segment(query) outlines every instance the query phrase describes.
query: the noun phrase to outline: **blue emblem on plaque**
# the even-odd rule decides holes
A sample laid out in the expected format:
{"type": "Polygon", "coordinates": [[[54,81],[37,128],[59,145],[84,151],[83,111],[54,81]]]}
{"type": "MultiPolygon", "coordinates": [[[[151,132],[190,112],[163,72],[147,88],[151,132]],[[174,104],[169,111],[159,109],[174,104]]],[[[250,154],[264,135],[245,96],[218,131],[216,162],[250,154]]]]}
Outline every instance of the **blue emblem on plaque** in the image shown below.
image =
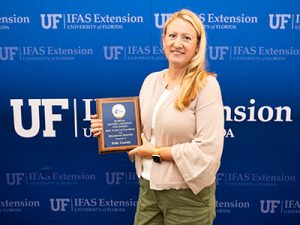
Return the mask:
{"type": "Polygon", "coordinates": [[[112,114],[113,114],[115,118],[120,119],[124,117],[126,112],[126,107],[125,109],[124,105],[120,104],[117,104],[113,106],[112,109],[112,114]]]}

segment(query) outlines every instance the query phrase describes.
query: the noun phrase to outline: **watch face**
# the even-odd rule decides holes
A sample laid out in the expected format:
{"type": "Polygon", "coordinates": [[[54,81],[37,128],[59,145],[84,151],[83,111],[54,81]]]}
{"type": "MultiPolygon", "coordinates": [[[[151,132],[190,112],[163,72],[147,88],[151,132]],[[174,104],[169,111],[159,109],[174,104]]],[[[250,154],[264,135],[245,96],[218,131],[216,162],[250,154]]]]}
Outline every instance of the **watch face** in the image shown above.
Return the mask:
{"type": "Polygon", "coordinates": [[[153,161],[157,163],[161,163],[161,159],[159,155],[153,155],[152,157],[153,161]]]}

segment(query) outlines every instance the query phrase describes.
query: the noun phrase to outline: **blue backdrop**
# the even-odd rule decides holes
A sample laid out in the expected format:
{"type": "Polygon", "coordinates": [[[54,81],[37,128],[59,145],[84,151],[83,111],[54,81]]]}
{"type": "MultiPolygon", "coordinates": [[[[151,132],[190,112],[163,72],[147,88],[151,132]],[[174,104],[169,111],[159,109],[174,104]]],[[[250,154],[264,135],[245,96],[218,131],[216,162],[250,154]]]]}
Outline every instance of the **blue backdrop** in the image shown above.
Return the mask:
{"type": "Polygon", "coordinates": [[[226,122],[224,151],[221,167],[217,176],[217,216],[215,224],[255,225],[279,224],[300,225],[300,213],[299,118],[299,67],[300,2],[279,0],[267,1],[222,0],[200,1],[142,1],[138,0],[124,1],[88,1],[84,0],[70,1],[4,1],[0,3],[0,206],[0,223],[6,225],[34,224],[111,225],[132,225],[137,200],[138,184],[133,164],[129,160],[126,153],[98,155],[97,141],[91,137],[89,126],[89,116],[95,113],[95,98],[127,96],[137,96],[143,80],[149,73],[166,68],[167,64],[161,48],[162,25],[170,14],[182,8],[188,8],[197,13],[205,25],[208,38],[207,57],[210,71],[216,72],[222,89],[226,122]]]}

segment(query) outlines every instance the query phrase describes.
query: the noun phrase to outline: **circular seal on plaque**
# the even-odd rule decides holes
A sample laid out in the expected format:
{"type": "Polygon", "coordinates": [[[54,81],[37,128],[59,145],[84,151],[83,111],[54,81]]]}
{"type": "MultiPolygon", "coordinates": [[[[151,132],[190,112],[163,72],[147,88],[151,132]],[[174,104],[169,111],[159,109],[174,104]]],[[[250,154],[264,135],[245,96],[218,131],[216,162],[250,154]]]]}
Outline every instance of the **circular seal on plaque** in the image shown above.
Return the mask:
{"type": "Polygon", "coordinates": [[[126,111],[125,107],[121,104],[117,104],[113,106],[112,109],[112,113],[115,118],[119,119],[123,118],[126,112],[126,111]]]}

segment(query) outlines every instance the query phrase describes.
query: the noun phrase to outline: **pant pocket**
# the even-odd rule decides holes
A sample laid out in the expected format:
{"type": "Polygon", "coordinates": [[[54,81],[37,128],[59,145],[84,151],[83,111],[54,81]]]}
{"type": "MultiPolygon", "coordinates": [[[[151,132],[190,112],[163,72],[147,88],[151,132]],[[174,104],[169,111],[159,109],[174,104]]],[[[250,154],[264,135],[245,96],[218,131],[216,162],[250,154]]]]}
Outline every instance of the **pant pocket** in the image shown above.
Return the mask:
{"type": "Polygon", "coordinates": [[[197,198],[207,206],[215,205],[215,198],[216,184],[214,183],[211,185],[206,187],[197,194],[197,198]]]}

